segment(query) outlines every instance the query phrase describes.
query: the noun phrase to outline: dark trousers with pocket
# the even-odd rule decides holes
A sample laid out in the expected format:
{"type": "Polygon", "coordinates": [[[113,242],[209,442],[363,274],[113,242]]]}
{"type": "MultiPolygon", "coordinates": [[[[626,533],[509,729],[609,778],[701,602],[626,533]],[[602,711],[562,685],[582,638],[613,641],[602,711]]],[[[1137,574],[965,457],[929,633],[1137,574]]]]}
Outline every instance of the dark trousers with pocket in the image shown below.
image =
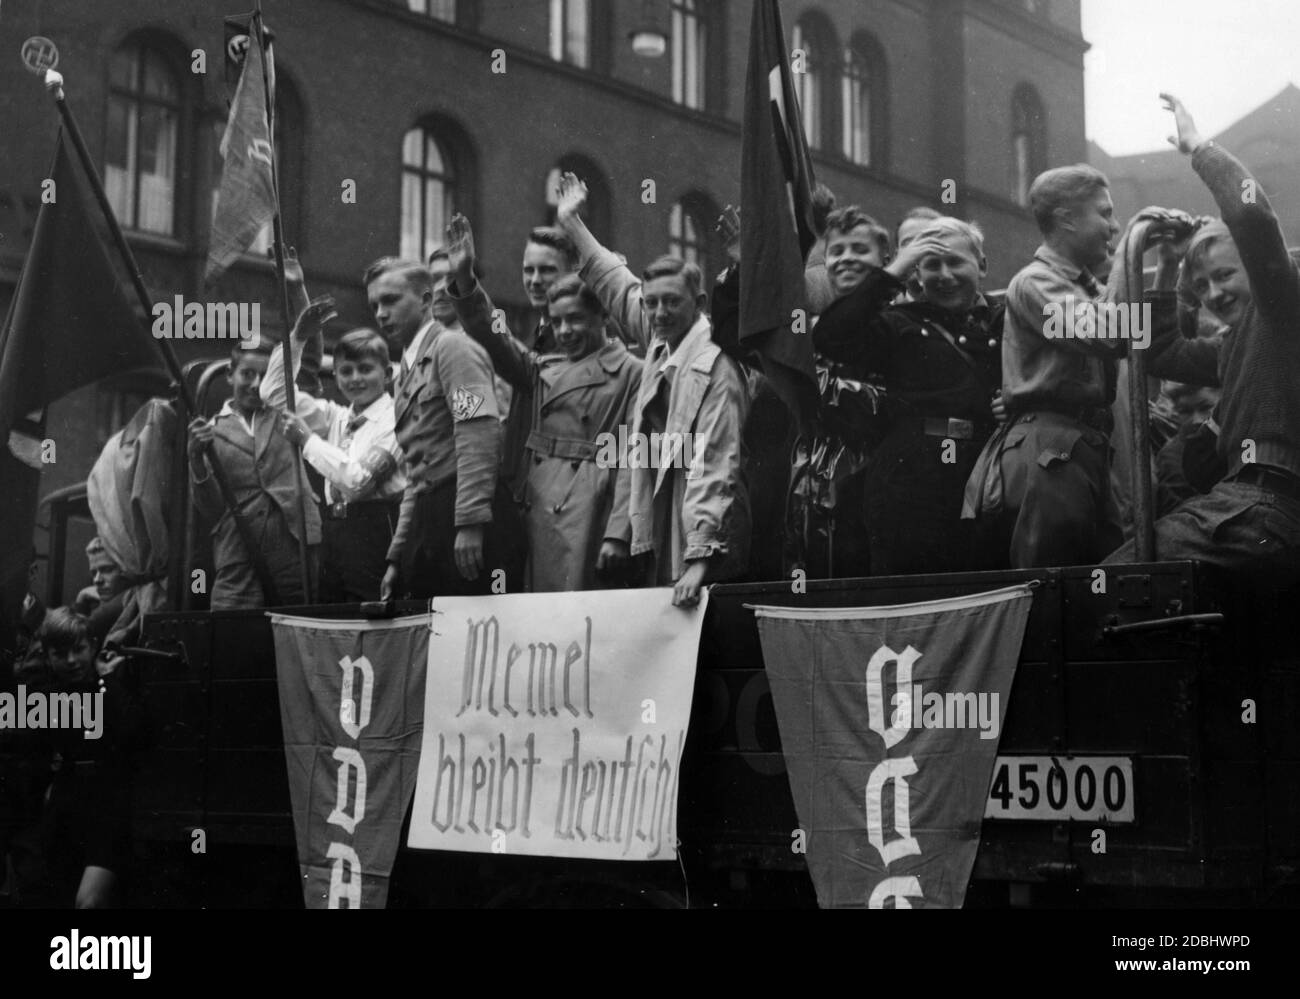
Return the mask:
{"type": "Polygon", "coordinates": [[[456,565],[454,547],[457,530],[455,522],[456,483],[454,479],[417,496],[413,521],[400,568],[403,584],[410,598],[421,599],[438,596],[485,595],[494,592],[523,592],[526,543],[521,518],[505,484],[498,481],[492,502],[493,521],[484,525],[484,569],[475,580],[464,579],[456,565]],[[497,575],[497,570],[504,571],[504,577],[497,575]],[[493,586],[495,580],[501,580],[501,585],[493,586]]]}
{"type": "Polygon", "coordinates": [[[378,600],[382,581],[387,567],[386,556],[398,518],[400,500],[376,501],[348,505],[346,518],[338,519],[325,510],[322,525],[321,568],[319,590],[319,603],[352,603],[378,600]]]}
{"type": "Polygon", "coordinates": [[[1106,433],[1069,415],[1048,411],[1021,413],[1000,438],[996,472],[1001,490],[1001,510],[992,518],[980,517],[979,551],[995,557],[982,559],[984,568],[1031,568],[1096,564],[1124,540],[1110,483],[1110,445],[1106,433]]]}

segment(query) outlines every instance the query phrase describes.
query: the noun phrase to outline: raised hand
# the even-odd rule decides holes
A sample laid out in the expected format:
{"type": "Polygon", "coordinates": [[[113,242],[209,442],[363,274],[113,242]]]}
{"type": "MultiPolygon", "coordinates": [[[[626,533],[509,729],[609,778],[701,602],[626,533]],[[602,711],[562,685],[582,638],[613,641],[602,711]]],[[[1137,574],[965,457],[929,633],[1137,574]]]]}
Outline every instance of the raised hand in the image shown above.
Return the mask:
{"type": "Polygon", "coordinates": [[[460,292],[464,295],[466,286],[472,284],[473,272],[476,255],[472,228],[468,219],[463,214],[455,213],[446,228],[446,250],[448,254],[450,267],[460,292]]]}
{"type": "Polygon", "coordinates": [[[335,302],[331,295],[327,294],[312,300],[300,314],[291,335],[296,339],[306,339],[322,329],[325,324],[337,316],[335,302]]]}
{"type": "Polygon", "coordinates": [[[1173,113],[1178,133],[1176,137],[1171,136],[1166,139],[1181,152],[1190,155],[1202,144],[1202,139],[1190,114],[1180,100],[1172,94],[1160,93],[1160,97],[1163,103],[1163,107],[1173,113]]]}
{"type": "MultiPolygon", "coordinates": [[[[284,258],[285,278],[288,283],[302,285],[306,282],[303,270],[294,247],[286,247],[284,258]]],[[[274,253],[273,247],[271,251],[273,257],[274,253]]]]}
{"type": "Polygon", "coordinates": [[[936,254],[942,255],[948,252],[948,248],[941,239],[932,236],[915,240],[899,250],[896,257],[884,269],[893,276],[901,280],[906,278],[915,268],[925,256],[936,254]]]}
{"type": "Polygon", "coordinates": [[[587,201],[588,191],[586,184],[571,172],[564,172],[558,184],[557,220],[564,222],[578,218],[587,201]]]}
{"type": "Polygon", "coordinates": [[[723,210],[718,219],[715,227],[723,243],[726,252],[730,260],[734,263],[738,263],[740,258],[740,218],[738,209],[731,205],[727,205],[723,210]]]}

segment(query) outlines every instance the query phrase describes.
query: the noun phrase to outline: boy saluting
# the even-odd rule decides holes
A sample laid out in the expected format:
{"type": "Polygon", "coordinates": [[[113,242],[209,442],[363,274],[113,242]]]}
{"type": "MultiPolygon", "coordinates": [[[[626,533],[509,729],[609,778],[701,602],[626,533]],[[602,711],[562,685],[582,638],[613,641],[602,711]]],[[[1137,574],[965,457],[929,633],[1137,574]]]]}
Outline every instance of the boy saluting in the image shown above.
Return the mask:
{"type": "Polygon", "coordinates": [[[498,373],[508,380],[531,412],[524,508],[528,545],[527,588],[535,593],[596,588],[627,562],[631,532],[628,510],[631,480],[629,468],[608,467],[599,462],[598,438],[605,434],[615,437],[633,409],[641,377],[640,364],[619,341],[605,340],[605,310],[593,291],[572,274],[558,278],[548,289],[549,320],[558,353],[541,353],[527,348],[507,331],[495,333],[492,328],[493,305],[473,274],[475,254],[472,230],[466,217],[456,214],[447,230],[452,276],[448,291],[466,332],[486,349],[498,373]]]}
{"type": "MultiPolygon", "coordinates": [[[[1171,377],[1198,384],[1221,385],[1219,454],[1227,462],[1228,475],[1207,494],[1191,498],[1155,523],[1157,557],[1164,559],[1194,559],[1232,571],[1259,572],[1286,584],[1300,579],[1300,399],[1294,388],[1300,380],[1300,270],[1288,250],[1277,218],[1262,189],[1235,156],[1200,135],[1190,114],[1176,96],[1161,94],[1166,108],[1174,113],[1178,136],[1168,140],[1184,154],[1214,196],[1223,218],[1205,223],[1190,239],[1183,264],[1183,279],[1200,303],[1229,328],[1220,340],[1188,340],[1169,334],[1152,337],[1153,366],[1159,361],[1171,377]]],[[[1132,543],[1111,554],[1108,562],[1132,562],[1132,543]]]]}
{"type": "MultiPolygon", "coordinates": [[[[395,432],[394,402],[384,388],[390,362],[388,343],[373,329],[362,328],[349,332],[339,339],[333,354],[335,378],[349,405],[340,405],[299,390],[296,394],[297,414],[279,413],[281,432],[303,451],[304,458],[326,479],[319,598],[322,603],[359,602],[377,599],[386,566],[386,555],[396,525],[405,479],[399,469],[401,455],[395,432]]],[[[327,297],[310,304],[300,316],[291,336],[295,380],[305,346],[320,337],[323,324],[334,316],[332,300],[327,297]]],[[[265,403],[280,411],[285,403],[283,355],[274,353],[260,391],[265,403]]]]}

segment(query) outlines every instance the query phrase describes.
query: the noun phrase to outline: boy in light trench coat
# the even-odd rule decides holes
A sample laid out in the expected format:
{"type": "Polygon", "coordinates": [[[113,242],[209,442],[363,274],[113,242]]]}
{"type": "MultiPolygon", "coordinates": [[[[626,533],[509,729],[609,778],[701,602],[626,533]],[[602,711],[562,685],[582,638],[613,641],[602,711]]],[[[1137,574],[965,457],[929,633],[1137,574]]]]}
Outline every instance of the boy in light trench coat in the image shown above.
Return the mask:
{"type": "Polygon", "coordinates": [[[631,535],[628,506],[631,477],[626,463],[604,462],[600,443],[606,434],[617,438],[637,398],[642,364],[619,341],[607,341],[604,334],[605,311],[595,294],[574,275],[559,278],[548,290],[549,313],[558,353],[544,354],[531,350],[504,329],[494,330],[494,305],[474,277],[474,242],[469,220],[458,214],[449,226],[447,248],[454,278],[447,289],[465,331],[486,349],[498,373],[526,398],[531,414],[524,505],[529,554],[525,578],[529,591],[546,592],[597,588],[610,585],[628,557],[631,535]]]}

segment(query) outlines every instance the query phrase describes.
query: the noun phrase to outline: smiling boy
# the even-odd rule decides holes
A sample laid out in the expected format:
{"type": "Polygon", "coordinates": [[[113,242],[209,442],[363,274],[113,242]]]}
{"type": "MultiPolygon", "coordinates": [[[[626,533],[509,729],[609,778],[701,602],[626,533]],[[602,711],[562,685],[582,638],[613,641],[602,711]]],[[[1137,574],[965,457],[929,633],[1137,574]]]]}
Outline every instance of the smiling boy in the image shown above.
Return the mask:
{"type": "Polygon", "coordinates": [[[961,522],[962,493],[968,476],[995,423],[992,405],[1000,382],[1001,304],[987,302],[980,289],[986,268],[982,234],[972,225],[952,217],[930,220],[885,268],[844,267],[845,275],[862,270],[861,281],[827,310],[813,330],[817,351],[844,365],[858,379],[873,374],[883,378],[887,392],[882,410],[885,436],[873,450],[865,475],[865,503],[871,573],[878,575],[972,569],[968,524],[961,522]],[[920,291],[921,300],[893,307],[888,304],[913,280],[920,291]]]}
{"type": "Polygon", "coordinates": [[[646,350],[633,424],[628,436],[653,433],[692,437],[694,458],[689,469],[633,467],[629,511],[632,528],[631,554],[650,556],[649,585],[674,586],[673,603],[679,606],[696,606],[704,582],[733,578],[747,567],[749,540],[749,504],[744,474],[741,432],[750,403],[747,384],[736,363],[712,341],[702,276],[698,266],[671,255],[654,260],[637,279],[616,255],[599,244],[580,217],[587,189],[572,173],[563,175],[556,218],[577,246],[583,263],[579,272],[631,343],[646,350]]]}
{"type": "MultiPolygon", "coordinates": [[[[295,398],[297,415],[280,412],[281,430],[288,439],[303,450],[304,458],[325,477],[319,598],[324,603],[359,602],[377,599],[386,566],[386,554],[396,525],[405,479],[399,468],[401,455],[396,436],[393,398],[385,390],[390,358],[387,342],[376,331],[362,327],[341,337],[333,353],[335,379],[349,405],[341,405],[298,391],[295,398]]],[[[308,305],[291,334],[295,375],[305,347],[332,314],[332,303],[324,300],[308,305]]],[[[274,353],[261,389],[265,403],[279,410],[284,404],[283,353],[274,353]]]]}
{"type": "MultiPolygon", "coordinates": [[[[1219,409],[1219,455],[1227,464],[1227,475],[1207,494],[1191,498],[1155,524],[1157,556],[1162,559],[1192,559],[1281,585],[1300,580],[1300,396],[1300,268],[1287,247],[1277,218],[1262,188],[1237,159],[1212,141],[1204,141],[1188,111],[1175,96],[1161,94],[1164,106],[1174,114],[1178,135],[1169,141],[1190,160],[1193,168],[1212,193],[1223,217],[1202,226],[1190,240],[1183,264],[1184,280],[1201,306],[1229,327],[1221,339],[1183,339],[1175,335],[1156,335],[1151,360],[1165,363],[1170,377],[1224,388],[1219,409]]],[[[1107,562],[1131,562],[1134,548],[1130,543],[1111,555],[1107,562]]]]}
{"type": "Polygon", "coordinates": [[[597,297],[576,275],[568,274],[549,283],[547,293],[550,327],[557,352],[532,351],[506,331],[493,332],[491,301],[474,276],[475,253],[472,230],[465,216],[455,215],[448,229],[448,249],[453,268],[449,292],[466,332],[486,349],[498,373],[509,381],[530,421],[526,442],[528,458],[522,503],[529,550],[525,583],[532,593],[609,587],[628,558],[631,529],[628,517],[630,468],[600,464],[597,439],[606,434],[616,435],[636,400],[641,366],[620,341],[605,338],[605,310],[597,297]]]}
{"type": "MultiPolygon", "coordinates": [[[[298,503],[299,474],[294,467],[301,457],[280,430],[275,413],[264,410],[261,385],[269,364],[269,355],[261,350],[245,350],[238,347],[231,352],[229,379],[234,393],[213,421],[195,419],[189,426],[189,462],[193,503],[212,525],[216,578],[211,587],[211,610],[263,607],[267,600],[254,570],[252,554],[247,550],[212,475],[205,452],[214,448],[225,470],[235,500],[272,577],[282,604],[305,603],[297,538],[303,536],[308,548],[308,563],[314,563],[321,534],[319,513],[315,502],[298,503]]],[[[315,566],[308,564],[309,579],[315,566]]]]}

